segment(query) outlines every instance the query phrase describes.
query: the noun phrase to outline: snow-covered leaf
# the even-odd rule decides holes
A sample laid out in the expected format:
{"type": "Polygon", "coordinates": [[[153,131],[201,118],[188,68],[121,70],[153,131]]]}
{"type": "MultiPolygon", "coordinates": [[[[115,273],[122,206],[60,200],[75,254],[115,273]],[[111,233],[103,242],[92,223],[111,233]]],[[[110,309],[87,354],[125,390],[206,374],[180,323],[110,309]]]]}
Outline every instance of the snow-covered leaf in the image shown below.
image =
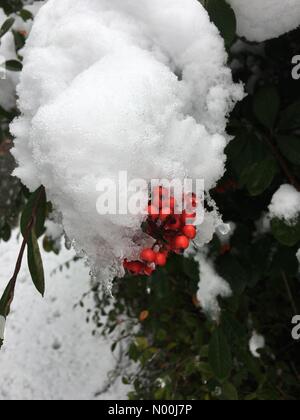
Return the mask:
{"type": "Polygon", "coordinates": [[[296,245],[300,240],[300,222],[290,225],[292,224],[287,224],[284,220],[276,218],[271,221],[272,232],[275,238],[283,245],[291,247],[296,245]]]}

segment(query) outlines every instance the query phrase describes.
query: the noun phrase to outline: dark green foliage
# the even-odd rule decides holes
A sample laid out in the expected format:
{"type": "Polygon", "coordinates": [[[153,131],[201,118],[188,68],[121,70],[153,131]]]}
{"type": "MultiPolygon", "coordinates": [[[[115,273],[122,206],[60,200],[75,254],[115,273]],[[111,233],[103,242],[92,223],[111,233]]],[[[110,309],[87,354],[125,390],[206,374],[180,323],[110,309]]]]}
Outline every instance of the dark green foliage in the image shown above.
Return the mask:
{"type": "MultiPolygon", "coordinates": [[[[114,292],[116,298],[115,305],[109,308],[110,300],[99,299],[95,319],[97,325],[97,313],[109,311],[106,326],[98,325],[106,336],[119,327],[119,337],[114,346],[115,351],[123,340],[129,344],[128,357],[140,365],[137,373],[124,375],[124,382],[135,386],[130,398],[147,399],[292,400],[299,399],[300,343],[291,338],[292,318],[300,310],[299,271],[296,253],[300,246],[300,223],[291,226],[278,219],[272,220],[271,229],[266,232],[257,232],[257,223],[267,211],[274,192],[284,183],[291,183],[299,189],[300,166],[299,149],[300,108],[299,103],[300,83],[292,79],[291,58],[299,53],[300,30],[264,44],[264,50],[249,42],[247,49],[231,50],[228,61],[238,60],[240,64],[233,72],[234,79],[245,84],[248,96],[236,106],[229,123],[229,133],[235,138],[227,147],[227,173],[212,194],[226,220],[237,224],[227,252],[223,252],[220,242],[216,236],[209,247],[210,255],[214,257],[217,271],[232,287],[233,297],[221,301],[222,315],[219,323],[213,322],[203,314],[196,296],[199,274],[197,263],[182,257],[173,257],[166,268],[158,271],[151,279],[127,277],[116,282],[114,292]],[[261,352],[261,359],[254,358],[249,350],[249,340],[254,329],[265,336],[267,346],[261,352]],[[253,84],[254,72],[260,75],[253,84]]],[[[209,0],[204,2],[226,40],[227,47],[232,42],[233,18],[225,15],[232,12],[220,1],[209,0]]]]}

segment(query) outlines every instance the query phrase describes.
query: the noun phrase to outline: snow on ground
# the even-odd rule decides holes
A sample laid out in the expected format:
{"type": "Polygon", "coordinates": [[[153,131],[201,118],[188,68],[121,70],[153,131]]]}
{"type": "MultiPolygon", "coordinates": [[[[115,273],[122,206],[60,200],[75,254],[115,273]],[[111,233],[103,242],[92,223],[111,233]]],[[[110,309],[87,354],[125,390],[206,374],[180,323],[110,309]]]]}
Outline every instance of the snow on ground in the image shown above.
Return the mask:
{"type": "Polygon", "coordinates": [[[237,18],[238,30],[238,34],[245,37],[251,41],[256,41],[260,42],[269,39],[278,37],[283,34],[297,28],[300,24],[300,4],[299,0],[227,0],[234,10],[237,18]]]}
{"type": "MultiPolygon", "coordinates": [[[[19,277],[16,295],[11,314],[7,320],[5,342],[4,347],[0,354],[0,400],[85,400],[94,399],[96,394],[107,384],[107,374],[115,365],[115,361],[110,350],[111,343],[99,337],[92,337],[93,324],[86,324],[86,314],[85,309],[73,307],[89,289],[89,272],[82,262],[72,263],[70,268],[51,276],[48,274],[61,264],[73,258],[73,252],[63,249],[59,256],[52,254],[44,254],[43,258],[47,275],[47,290],[45,299],[41,298],[33,287],[27,271],[26,260],[19,277]]],[[[9,243],[0,243],[0,288],[1,294],[12,273],[20,244],[15,233],[9,243]]],[[[125,399],[129,389],[118,381],[108,392],[98,398],[105,399],[125,399]]],[[[92,300],[87,298],[86,303],[90,303],[92,309],[92,300]]]]}

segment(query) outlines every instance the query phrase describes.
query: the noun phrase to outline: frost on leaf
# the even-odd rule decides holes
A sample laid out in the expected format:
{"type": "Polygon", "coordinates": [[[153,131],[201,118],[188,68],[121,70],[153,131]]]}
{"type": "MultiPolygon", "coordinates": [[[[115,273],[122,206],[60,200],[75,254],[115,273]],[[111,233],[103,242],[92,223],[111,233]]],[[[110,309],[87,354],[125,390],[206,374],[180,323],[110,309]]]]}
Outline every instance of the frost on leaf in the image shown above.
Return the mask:
{"type": "Polygon", "coordinates": [[[83,249],[95,274],[109,280],[118,275],[123,275],[122,261],[136,256],[150,239],[140,231],[144,216],[101,216],[96,212],[97,186],[100,179],[116,180],[120,171],[128,171],[128,179],[141,178],[146,180],[182,178],[204,179],[206,191],[214,187],[224,172],[224,149],[229,139],[225,132],[227,116],[237,100],[243,99],[242,87],[233,83],[230,69],[225,65],[227,58],[223,41],[201,4],[195,0],[125,0],[50,0],[40,10],[23,53],[24,66],[18,91],[21,117],[13,123],[11,129],[16,139],[14,153],[19,165],[15,173],[31,190],[42,184],[46,187],[48,196],[55,208],[62,216],[64,230],[78,251],[83,249]]]}

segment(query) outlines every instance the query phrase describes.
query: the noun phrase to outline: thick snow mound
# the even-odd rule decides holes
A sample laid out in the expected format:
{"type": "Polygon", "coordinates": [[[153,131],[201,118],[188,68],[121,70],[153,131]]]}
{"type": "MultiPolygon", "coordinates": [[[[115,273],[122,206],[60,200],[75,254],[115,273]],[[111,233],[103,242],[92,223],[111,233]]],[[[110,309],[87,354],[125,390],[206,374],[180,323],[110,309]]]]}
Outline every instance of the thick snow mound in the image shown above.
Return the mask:
{"type": "Polygon", "coordinates": [[[49,198],[63,217],[64,230],[77,249],[85,251],[96,271],[100,269],[106,278],[124,274],[121,263],[124,257],[132,258],[147,239],[141,232],[142,216],[98,216],[96,209],[98,195],[96,186],[101,179],[117,180],[119,171],[128,171],[128,179],[141,178],[147,181],[158,178],[204,178],[207,190],[213,187],[224,172],[224,149],[228,140],[225,133],[226,117],[236,102],[244,97],[242,87],[233,84],[230,70],[225,64],[227,58],[223,41],[204,8],[195,0],[88,0],[49,0],[39,12],[24,52],[24,68],[18,90],[22,115],[12,126],[12,132],[16,137],[14,153],[19,165],[15,173],[32,191],[42,183],[46,188],[49,198]]]}
{"type": "Polygon", "coordinates": [[[300,213],[300,194],[292,185],[286,184],[281,186],[277,192],[273,196],[269,209],[270,214],[271,218],[276,218],[283,219],[288,222],[295,222],[300,213]]]}
{"type": "Polygon", "coordinates": [[[195,259],[199,264],[200,277],[200,281],[198,287],[197,298],[202,308],[212,319],[217,320],[219,319],[221,309],[220,308],[218,300],[219,297],[226,298],[230,297],[232,295],[232,291],[228,283],[222,278],[218,275],[214,267],[213,261],[209,260],[205,254],[201,252],[196,254],[195,259]]]}
{"type": "Polygon", "coordinates": [[[234,10],[237,18],[238,28],[238,34],[247,38],[247,40],[261,42],[270,39],[278,37],[288,32],[297,28],[300,24],[300,4],[299,0],[227,0],[234,10]]]}

